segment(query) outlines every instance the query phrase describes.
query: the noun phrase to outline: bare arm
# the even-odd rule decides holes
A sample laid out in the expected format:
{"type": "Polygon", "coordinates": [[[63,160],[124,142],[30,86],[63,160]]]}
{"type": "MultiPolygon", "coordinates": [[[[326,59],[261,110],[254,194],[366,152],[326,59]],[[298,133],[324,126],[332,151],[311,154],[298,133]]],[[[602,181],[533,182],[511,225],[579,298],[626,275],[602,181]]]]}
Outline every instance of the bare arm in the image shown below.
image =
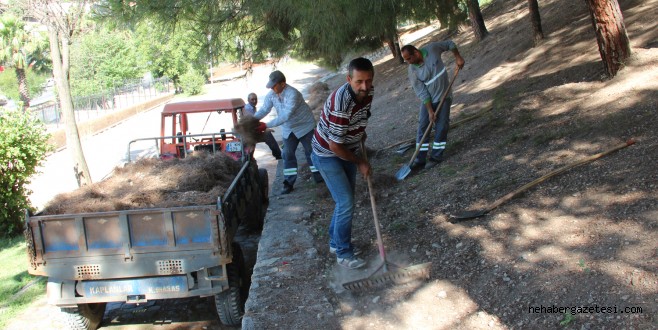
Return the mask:
{"type": "Polygon", "coordinates": [[[461,69],[464,67],[465,63],[465,61],[459,52],[457,48],[453,48],[452,52],[455,58],[455,63],[458,68],[461,69]]]}

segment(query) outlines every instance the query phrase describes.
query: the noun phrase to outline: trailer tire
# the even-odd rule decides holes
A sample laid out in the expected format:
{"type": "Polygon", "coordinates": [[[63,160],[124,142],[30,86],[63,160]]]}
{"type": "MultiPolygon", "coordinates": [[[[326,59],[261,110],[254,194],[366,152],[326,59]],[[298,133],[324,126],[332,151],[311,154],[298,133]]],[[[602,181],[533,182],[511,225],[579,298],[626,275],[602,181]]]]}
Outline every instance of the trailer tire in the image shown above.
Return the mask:
{"type": "Polygon", "coordinates": [[[262,199],[262,203],[264,204],[268,204],[269,202],[269,178],[267,170],[263,168],[262,168],[258,170],[259,181],[262,199]]]}
{"type": "Polygon", "coordinates": [[[245,278],[245,269],[243,256],[239,245],[233,243],[233,261],[226,265],[228,280],[228,284],[229,288],[220,293],[214,295],[215,305],[220,321],[227,326],[236,326],[240,325],[244,314],[244,307],[249,286],[245,278]]]}
{"type": "Polygon", "coordinates": [[[267,210],[267,202],[263,200],[263,190],[267,191],[267,187],[263,188],[262,178],[265,174],[265,181],[267,185],[267,174],[266,169],[264,175],[260,170],[252,172],[252,179],[250,187],[251,197],[247,203],[246,214],[246,226],[247,230],[254,233],[258,233],[262,232],[265,217],[267,210]]]}
{"type": "Polygon", "coordinates": [[[106,308],[106,303],[92,303],[90,304],[80,304],[76,307],[70,308],[61,308],[60,311],[69,329],[76,330],[93,330],[97,329],[101,322],[106,308]]]}

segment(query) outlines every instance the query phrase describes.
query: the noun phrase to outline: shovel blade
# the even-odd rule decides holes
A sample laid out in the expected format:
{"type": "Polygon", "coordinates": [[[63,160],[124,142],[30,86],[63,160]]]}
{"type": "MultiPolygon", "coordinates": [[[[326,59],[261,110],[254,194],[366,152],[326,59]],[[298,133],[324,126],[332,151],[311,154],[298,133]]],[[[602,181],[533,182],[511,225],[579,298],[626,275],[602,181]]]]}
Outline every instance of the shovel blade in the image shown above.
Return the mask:
{"type": "Polygon", "coordinates": [[[453,215],[450,217],[455,218],[460,220],[464,220],[471,219],[483,216],[488,213],[489,210],[484,209],[486,210],[473,210],[463,211],[453,215]]]}
{"type": "Polygon", "coordinates": [[[398,181],[401,181],[408,176],[411,171],[411,169],[409,165],[405,164],[403,167],[398,170],[395,176],[398,181]]]}
{"type": "Polygon", "coordinates": [[[415,143],[408,143],[410,144],[403,145],[398,148],[399,149],[395,151],[396,153],[402,155],[414,147],[415,143]]]}

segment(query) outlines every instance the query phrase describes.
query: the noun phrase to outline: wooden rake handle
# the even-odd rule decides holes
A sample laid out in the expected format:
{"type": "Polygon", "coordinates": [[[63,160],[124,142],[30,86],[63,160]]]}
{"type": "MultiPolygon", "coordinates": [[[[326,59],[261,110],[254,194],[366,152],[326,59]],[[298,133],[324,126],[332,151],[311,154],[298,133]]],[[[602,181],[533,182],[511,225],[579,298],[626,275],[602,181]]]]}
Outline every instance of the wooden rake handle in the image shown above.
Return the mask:
{"type": "Polygon", "coordinates": [[[488,207],[486,211],[490,211],[508,201],[517,195],[528,189],[553,177],[569,170],[575,167],[594,161],[611,153],[634,144],[636,142],[632,139],[631,139],[608,150],[585,158],[557,169],[524,185],[497,200],[488,207]]]}

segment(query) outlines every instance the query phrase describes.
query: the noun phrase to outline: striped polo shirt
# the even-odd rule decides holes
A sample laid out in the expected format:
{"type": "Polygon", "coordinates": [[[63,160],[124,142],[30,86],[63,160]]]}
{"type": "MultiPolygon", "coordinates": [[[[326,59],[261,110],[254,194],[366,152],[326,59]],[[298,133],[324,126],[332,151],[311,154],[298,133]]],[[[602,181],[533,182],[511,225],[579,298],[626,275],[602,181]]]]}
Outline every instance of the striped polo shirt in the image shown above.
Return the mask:
{"type": "Polygon", "coordinates": [[[346,83],[331,94],[326,101],[318,123],[315,132],[312,142],[313,151],[320,157],[334,157],[335,155],[330,149],[328,140],[336,143],[345,145],[352,151],[357,150],[366,128],[370,112],[374,89],[372,89],[366,98],[361,103],[357,103],[356,96],[349,83],[346,83]]]}

